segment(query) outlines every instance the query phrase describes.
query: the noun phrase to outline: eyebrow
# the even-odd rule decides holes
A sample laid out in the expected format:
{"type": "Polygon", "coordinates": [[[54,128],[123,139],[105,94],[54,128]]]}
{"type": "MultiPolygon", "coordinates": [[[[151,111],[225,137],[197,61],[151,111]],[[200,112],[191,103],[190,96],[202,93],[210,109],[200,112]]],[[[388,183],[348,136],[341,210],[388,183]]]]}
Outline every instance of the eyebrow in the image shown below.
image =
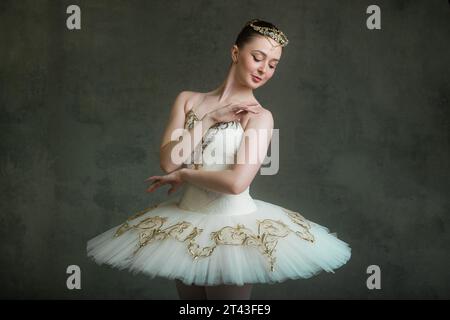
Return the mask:
{"type": "MultiPolygon", "coordinates": [[[[262,54],[266,57],[267,57],[267,54],[260,50],[256,49],[254,50],[252,50],[252,52],[256,52],[255,51],[262,54]]],[[[279,59],[276,59],[274,58],[270,60],[272,60],[277,61],[278,63],[279,59]]]]}

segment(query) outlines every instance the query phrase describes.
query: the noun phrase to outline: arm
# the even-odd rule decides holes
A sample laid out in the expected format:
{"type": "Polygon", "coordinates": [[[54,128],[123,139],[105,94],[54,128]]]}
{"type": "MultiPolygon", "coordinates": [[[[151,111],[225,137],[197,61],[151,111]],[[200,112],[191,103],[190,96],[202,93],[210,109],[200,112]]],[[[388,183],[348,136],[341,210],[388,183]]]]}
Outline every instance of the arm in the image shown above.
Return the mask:
{"type": "Polygon", "coordinates": [[[163,135],[160,147],[160,166],[163,171],[167,173],[171,172],[181,167],[183,162],[190,156],[197,145],[201,142],[202,138],[214,122],[209,116],[204,116],[201,120],[195,122],[193,128],[184,131],[185,113],[184,108],[187,100],[191,93],[183,90],[177,97],[172,107],[169,120],[163,135]],[[190,152],[184,152],[179,156],[177,161],[173,162],[172,154],[175,150],[190,150],[190,152]],[[177,130],[178,130],[177,134],[173,136],[171,135],[177,130]]]}
{"type": "Polygon", "coordinates": [[[237,194],[234,189],[235,172],[232,170],[210,171],[184,168],[180,170],[181,181],[188,182],[195,185],[218,192],[232,194],[237,194]]]}
{"type": "Polygon", "coordinates": [[[214,171],[198,170],[183,168],[180,172],[181,180],[219,192],[233,194],[238,194],[242,192],[251,184],[263,161],[268,149],[272,135],[273,123],[273,117],[269,110],[265,110],[257,116],[250,118],[245,130],[243,139],[237,153],[238,163],[234,164],[231,170],[214,171]],[[252,131],[258,137],[257,144],[255,140],[249,139],[246,144],[244,140],[246,136],[252,137],[252,131]],[[262,135],[260,140],[259,133],[263,131],[267,136],[262,135]],[[251,161],[253,159],[256,161],[251,161]]]}

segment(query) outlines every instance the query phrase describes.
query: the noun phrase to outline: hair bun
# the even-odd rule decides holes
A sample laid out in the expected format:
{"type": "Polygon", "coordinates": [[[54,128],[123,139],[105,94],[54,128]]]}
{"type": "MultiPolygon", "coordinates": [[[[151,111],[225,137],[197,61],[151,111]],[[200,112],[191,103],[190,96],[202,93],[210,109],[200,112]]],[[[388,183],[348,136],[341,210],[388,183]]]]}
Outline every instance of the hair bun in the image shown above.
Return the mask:
{"type": "Polygon", "coordinates": [[[253,23],[260,21],[259,19],[253,19],[249,21],[245,24],[247,26],[253,23]]]}

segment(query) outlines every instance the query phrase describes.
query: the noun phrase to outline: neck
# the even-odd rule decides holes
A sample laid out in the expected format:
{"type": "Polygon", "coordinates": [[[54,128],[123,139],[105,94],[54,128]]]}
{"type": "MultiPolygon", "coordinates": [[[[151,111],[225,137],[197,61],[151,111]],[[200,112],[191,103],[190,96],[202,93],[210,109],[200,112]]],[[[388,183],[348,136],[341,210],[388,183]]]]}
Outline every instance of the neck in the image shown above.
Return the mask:
{"type": "Polygon", "coordinates": [[[218,103],[236,101],[252,101],[256,100],[253,94],[253,89],[247,86],[240,83],[236,76],[236,71],[235,66],[236,65],[232,64],[225,79],[219,87],[215,89],[212,93],[218,96],[218,103]]]}

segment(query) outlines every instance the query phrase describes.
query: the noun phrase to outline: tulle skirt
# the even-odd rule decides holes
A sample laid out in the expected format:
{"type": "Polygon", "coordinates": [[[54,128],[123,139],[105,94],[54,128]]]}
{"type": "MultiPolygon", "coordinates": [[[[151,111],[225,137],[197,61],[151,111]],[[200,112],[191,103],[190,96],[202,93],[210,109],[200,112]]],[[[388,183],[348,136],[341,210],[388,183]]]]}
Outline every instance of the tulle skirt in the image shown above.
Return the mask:
{"type": "Polygon", "coordinates": [[[159,276],[179,280],[188,285],[201,285],[206,286],[224,284],[242,285],[252,283],[276,283],[289,279],[308,278],[322,271],[332,272],[347,262],[352,254],[348,244],[338,238],[326,228],[306,219],[299,213],[265,201],[253,199],[257,209],[250,213],[225,215],[202,213],[181,209],[177,199],[171,199],[139,212],[124,222],[87,241],[87,255],[99,264],[106,264],[119,269],[126,269],[134,273],[143,273],[151,277],[159,276]]]}

